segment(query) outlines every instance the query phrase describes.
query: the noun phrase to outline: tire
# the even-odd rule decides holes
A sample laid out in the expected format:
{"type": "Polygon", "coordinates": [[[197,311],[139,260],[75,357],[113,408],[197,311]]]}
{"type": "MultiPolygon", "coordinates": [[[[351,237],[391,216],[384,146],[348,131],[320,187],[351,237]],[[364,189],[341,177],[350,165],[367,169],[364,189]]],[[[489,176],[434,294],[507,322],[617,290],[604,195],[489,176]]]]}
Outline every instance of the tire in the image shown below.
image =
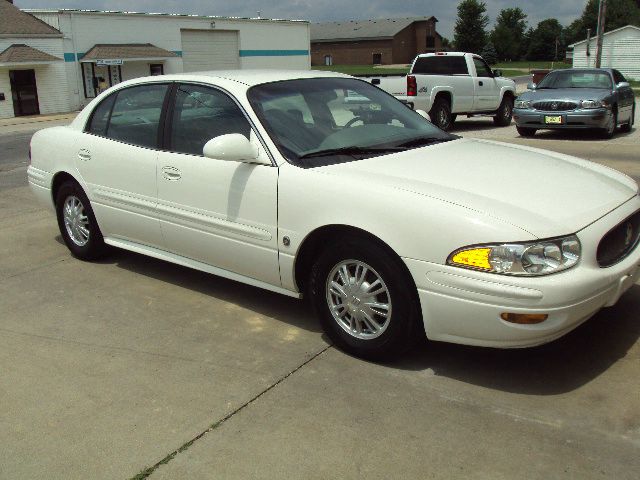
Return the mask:
{"type": "Polygon", "coordinates": [[[453,124],[453,120],[450,106],[448,101],[444,98],[437,98],[434,103],[429,113],[431,120],[432,124],[445,131],[450,130],[453,124]]]}
{"type": "Polygon", "coordinates": [[[535,134],[537,130],[534,128],[521,127],[517,126],[516,129],[519,135],[523,137],[533,137],[535,134]]]}
{"type": "Polygon", "coordinates": [[[510,125],[512,120],[513,113],[514,101],[511,96],[505,95],[493,119],[495,125],[501,127],[505,127],[510,125]]]}
{"type": "Polygon", "coordinates": [[[601,137],[604,139],[609,139],[613,138],[616,132],[617,126],[617,119],[618,117],[617,112],[613,112],[613,117],[611,121],[606,128],[602,129],[601,130],[601,137]]]}
{"type": "Polygon", "coordinates": [[[86,195],[78,183],[74,181],[67,181],[61,185],[56,195],[56,209],[58,224],[63,240],[73,256],[79,259],[87,261],[97,259],[103,256],[107,250],[105,243],[89,201],[86,195]],[[64,216],[67,209],[68,215],[64,216]]]}
{"type": "Polygon", "coordinates": [[[625,133],[628,133],[632,131],[632,127],[634,122],[635,114],[635,104],[632,109],[631,116],[628,122],[622,125],[621,127],[621,131],[625,133]]]}
{"type": "Polygon", "coordinates": [[[416,339],[424,338],[416,287],[406,270],[402,267],[400,259],[389,253],[385,248],[368,240],[352,240],[329,246],[320,256],[312,268],[308,285],[308,294],[325,333],[337,347],[352,355],[371,360],[388,360],[397,357],[415,344],[416,339]],[[367,287],[380,292],[367,298],[362,291],[367,287]],[[344,281],[345,275],[341,267],[346,264],[349,278],[353,281],[348,283],[344,281]],[[372,308],[368,307],[367,301],[377,304],[372,308]],[[330,305],[335,306],[336,316],[332,313],[330,305]],[[352,290],[344,289],[344,285],[352,285],[352,290]],[[359,278],[362,286],[357,288],[359,278]],[[332,286],[332,280],[339,288],[332,286]],[[368,271],[363,275],[365,267],[368,271]]]}

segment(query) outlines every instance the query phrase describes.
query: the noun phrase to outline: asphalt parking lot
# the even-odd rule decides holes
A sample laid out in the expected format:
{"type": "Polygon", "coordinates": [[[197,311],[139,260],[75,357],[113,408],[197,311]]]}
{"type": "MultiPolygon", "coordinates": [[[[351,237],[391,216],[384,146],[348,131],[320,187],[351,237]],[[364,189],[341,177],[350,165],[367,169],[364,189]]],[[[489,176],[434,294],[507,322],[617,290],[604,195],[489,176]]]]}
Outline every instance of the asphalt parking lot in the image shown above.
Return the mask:
{"type": "MultiPolygon", "coordinates": [[[[343,478],[462,478],[502,479],[597,478],[637,479],[640,463],[640,285],[635,285],[622,299],[567,336],[546,346],[524,350],[495,350],[425,342],[396,363],[376,364],[352,358],[331,347],[303,302],[121,250],[96,264],[73,260],[61,240],[53,214],[36,203],[26,184],[26,152],[29,136],[39,127],[65,123],[65,119],[37,124],[0,126],[0,442],[0,478],[105,479],[148,478],[154,479],[343,478]]],[[[596,139],[592,133],[540,133],[533,139],[519,138],[513,127],[498,129],[488,119],[459,119],[454,133],[534,146],[576,155],[619,169],[640,181],[640,133],[620,134],[611,141],[596,139]]]]}

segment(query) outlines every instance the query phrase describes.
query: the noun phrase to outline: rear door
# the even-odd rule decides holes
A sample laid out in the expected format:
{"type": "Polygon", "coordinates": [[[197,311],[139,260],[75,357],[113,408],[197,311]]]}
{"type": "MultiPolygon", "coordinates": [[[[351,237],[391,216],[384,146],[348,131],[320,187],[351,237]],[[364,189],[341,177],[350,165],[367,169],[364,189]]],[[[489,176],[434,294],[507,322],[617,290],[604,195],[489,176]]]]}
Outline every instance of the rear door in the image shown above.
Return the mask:
{"type": "Polygon", "coordinates": [[[123,239],[147,245],[158,247],[162,244],[159,223],[155,215],[157,200],[157,186],[156,169],[160,120],[168,84],[147,84],[124,88],[107,97],[95,109],[78,144],[76,165],[88,189],[88,195],[104,236],[123,239]]]}
{"type": "Polygon", "coordinates": [[[500,88],[494,76],[492,71],[485,61],[481,57],[473,56],[472,59],[475,72],[475,92],[473,110],[477,112],[498,110],[500,101],[500,88]]]}

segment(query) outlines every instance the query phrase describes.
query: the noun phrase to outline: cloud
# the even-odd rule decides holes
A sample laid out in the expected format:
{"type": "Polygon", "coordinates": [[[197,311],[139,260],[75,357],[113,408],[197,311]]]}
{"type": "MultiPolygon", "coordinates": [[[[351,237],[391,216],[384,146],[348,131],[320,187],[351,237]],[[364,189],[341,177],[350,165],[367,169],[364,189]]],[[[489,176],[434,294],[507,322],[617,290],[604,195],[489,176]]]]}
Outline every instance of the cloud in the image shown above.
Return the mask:
{"type": "MultiPolygon", "coordinates": [[[[228,16],[253,17],[260,11],[263,18],[305,19],[313,22],[376,18],[387,18],[413,16],[434,16],[439,19],[438,30],[442,35],[452,38],[457,12],[457,2],[437,0],[352,0],[348,2],[341,0],[249,0],[237,0],[233,2],[225,0],[54,0],[17,0],[13,3],[22,8],[76,8],[102,10],[177,13],[228,16]]],[[[534,1],[512,0],[485,0],[492,24],[501,9],[519,6],[527,15],[530,25],[534,26],[540,21],[546,18],[557,18],[562,24],[567,25],[581,14],[587,0],[538,0],[534,1]]]]}

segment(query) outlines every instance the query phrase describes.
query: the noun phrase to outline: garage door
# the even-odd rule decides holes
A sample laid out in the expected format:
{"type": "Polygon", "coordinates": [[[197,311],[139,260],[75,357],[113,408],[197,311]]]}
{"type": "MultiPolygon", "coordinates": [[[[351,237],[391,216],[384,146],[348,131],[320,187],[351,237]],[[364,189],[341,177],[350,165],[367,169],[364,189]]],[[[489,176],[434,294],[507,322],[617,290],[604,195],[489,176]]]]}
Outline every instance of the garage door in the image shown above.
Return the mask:
{"type": "Polygon", "coordinates": [[[238,35],[238,31],[213,31],[181,30],[182,44],[182,49],[184,72],[205,71],[210,70],[233,69],[239,68],[239,58],[238,35]]]}

